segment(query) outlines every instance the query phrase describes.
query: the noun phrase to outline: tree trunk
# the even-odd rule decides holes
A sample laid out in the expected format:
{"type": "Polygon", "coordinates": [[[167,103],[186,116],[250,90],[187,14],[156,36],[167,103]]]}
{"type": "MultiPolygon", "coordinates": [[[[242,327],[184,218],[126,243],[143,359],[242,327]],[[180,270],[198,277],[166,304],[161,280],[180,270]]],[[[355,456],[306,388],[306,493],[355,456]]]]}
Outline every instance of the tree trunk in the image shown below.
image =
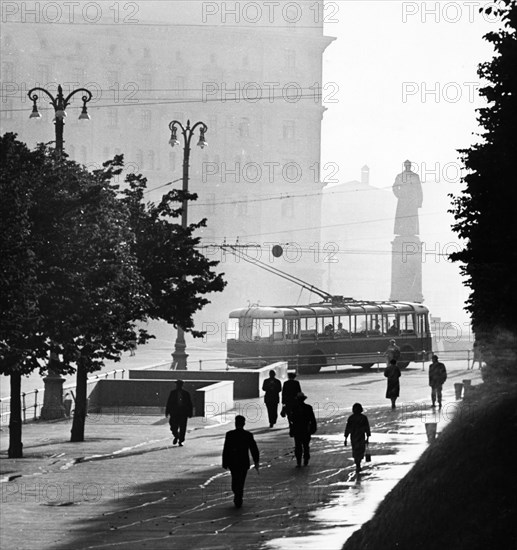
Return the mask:
{"type": "Polygon", "coordinates": [[[17,372],[10,375],[10,411],[9,434],[9,441],[8,458],[23,458],[22,430],[21,401],[21,374],[17,372]]]}
{"type": "Polygon", "coordinates": [[[80,442],[84,441],[84,436],[85,422],[87,411],[87,371],[85,362],[81,360],[77,363],[76,382],[76,390],[75,407],[71,433],[71,442],[80,442]]]}

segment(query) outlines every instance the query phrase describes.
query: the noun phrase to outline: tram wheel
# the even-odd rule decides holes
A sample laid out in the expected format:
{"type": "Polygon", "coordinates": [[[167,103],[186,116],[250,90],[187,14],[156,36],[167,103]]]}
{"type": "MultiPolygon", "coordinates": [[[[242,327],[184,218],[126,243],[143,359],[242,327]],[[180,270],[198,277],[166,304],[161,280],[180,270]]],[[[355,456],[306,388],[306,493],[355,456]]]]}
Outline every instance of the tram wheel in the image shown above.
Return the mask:
{"type": "Polygon", "coordinates": [[[368,370],[372,368],[371,367],[375,364],[373,363],[364,363],[366,364],[362,364],[358,365],[364,370],[368,370]]]}
{"type": "Polygon", "coordinates": [[[300,374],[316,374],[320,371],[322,367],[327,365],[327,361],[325,355],[320,351],[316,351],[309,357],[306,364],[300,365],[298,370],[300,374]]]}
{"type": "Polygon", "coordinates": [[[401,349],[400,359],[397,361],[397,365],[401,370],[406,368],[412,360],[413,362],[415,358],[415,352],[413,348],[408,345],[404,345],[401,349]]]}

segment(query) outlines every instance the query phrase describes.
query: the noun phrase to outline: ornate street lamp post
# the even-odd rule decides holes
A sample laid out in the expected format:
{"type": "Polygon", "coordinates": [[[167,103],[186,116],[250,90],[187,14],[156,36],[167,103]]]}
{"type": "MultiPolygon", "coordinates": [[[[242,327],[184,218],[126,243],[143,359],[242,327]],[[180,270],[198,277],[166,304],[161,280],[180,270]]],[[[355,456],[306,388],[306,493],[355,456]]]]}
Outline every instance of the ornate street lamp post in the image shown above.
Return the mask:
{"type": "MultiPolygon", "coordinates": [[[[207,130],[206,124],[200,121],[196,123],[191,127],[189,119],[185,128],[180,121],[174,120],[168,125],[171,132],[171,137],[168,143],[173,147],[180,145],[177,136],[178,128],[183,136],[184,145],[183,168],[182,189],[185,193],[182,205],[181,224],[183,229],[187,229],[188,211],[188,200],[185,195],[188,191],[189,171],[190,143],[195,130],[199,125],[200,129],[200,135],[197,145],[202,148],[206,147],[205,134],[207,130]]],[[[188,354],[185,353],[186,346],[183,328],[178,325],[177,332],[177,336],[175,344],[175,350],[172,355],[173,359],[172,367],[182,371],[187,369],[187,360],[188,354]]],[[[182,278],[185,279],[187,275],[183,274],[182,278]]]]}
{"type": "MultiPolygon", "coordinates": [[[[83,93],[82,99],[83,105],[79,120],[91,120],[87,110],[87,104],[92,98],[92,93],[85,88],[75,89],[65,97],[61,85],[59,85],[56,98],[46,89],[38,87],[33,88],[28,92],[28,96],[33,103],[32,111],[29,118],[34,119],[42,118],[36,105],[39,97],[35,92],[40,91],[47,95],[50,99],[50,103],[53,107],[55,112],[55,140],[57,157],[60,158],[63,152],[64,146],[63,134],[64,130],[64,119],[67,115],[66,108],[70,103],[71,98],[78,93],[83,93]]],[[[64,380],[54,366],[59,364],[59,358],[57,353],[51,349],[48,374],[44,379],[44,398],[41,413],[41,419],[46,420],[51,420],[65,417],[66,413],[63,403],[63,386],[64,380]]]]}
{"type": "Polygon", "coordinates": [[[87,88],[79,88],[74,90],[64,97],[61,85],[58,85],[58,95],[55,97],[46,89],[38,87],[31,89],[28,93],[30,100],[34,102],[32,112],[29,118],[34,119],[42,118],[37,107],[37,102],[39,97],[35,92],[40,91],[47,95],[50,99],[50,103],[53,107],[55,112],[55,135],[56,149],[58,156],[62,155],[64,142],[63,138],[64,124],[64,119],[67,115],[66,108],[70,103],[71,98],[76,94],[82,92],[86,95],[82,96],[83,105],[79,120],[91,120],[87,110],[87,104],[92,98],[92,94],[87,88]]]}

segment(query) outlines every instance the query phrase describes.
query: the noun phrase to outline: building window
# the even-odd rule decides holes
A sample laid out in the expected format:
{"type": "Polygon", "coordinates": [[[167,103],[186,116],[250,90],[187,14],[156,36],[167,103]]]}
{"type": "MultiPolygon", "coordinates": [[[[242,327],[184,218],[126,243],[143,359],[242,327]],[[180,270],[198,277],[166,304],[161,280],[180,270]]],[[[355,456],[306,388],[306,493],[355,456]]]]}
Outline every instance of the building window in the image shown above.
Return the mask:
{"type": "Polygon", "coordinates": [[[183,76],[176,76],[178,77],[174,78],[173,85],[173,92],[176,97],[184,95],[185,91],[185,80],[183,76]]]}
{"type": "Polygon", "coordinates": [[[14,63],[10,62],[6,62],[2,63],[2,80],[5,82],[13,82],[14,80],[14,63]]]}
{"type": "Polygon", "coordinates": [[[177,164],[177,157],[175,152],[174,151],[170,151],[169,154],[169,169],[172,173],[173,172],[176,170],[177,164]]]}
{"type": "Polygon", "coordinates": [[[155,152],[151,150],[149,150],[147,155],[148,163],[148,170],[155,170],[155,152]]]}
{"type": "Polygon", "coordinates": [[[216,202],[216,197],[215,193],[210,193],[208,194],[207,195],[207,213],[210,214],[214,214],[216,211],[216,207],[215,200],[216,202]]]}
{"type": "Polygon", "coordinates": [[[143,110],[141,113],[141,129],[146,130],[152,129],[151,128],[152,115],[150,110],[143,110]]]}
{"type": "Polygon", "coordinates": [[[284,121],[283,124],[283,139],[286,140],[290,141],[295,139],[295,121],[284,121]]]}
{"type": "Polygon", "coordinates": [[[74,85],[77,85],[82,86],[85,82],[86,81],[85,74],[85,69],[80,67],[76,67],[73,71],[73,81],[74,85]]]}
{"type": "Polygon", "coordinates": [[[108,82],[111,86],[112,85],[119,82],[119,75],[118,71],[108,71],[107,76],[108,82]]]}
{"type": "Polygon", "coordinates": [[[139,148],[136,152],[136,162],[137,166],[136,170],[139,171],[143,170],[144,168],[144,162],[143,151],[140,149],[139,148]]]}
{"type": "Polygon", "coordinates": [[[294,201],[291,199],[287,198],[282,200],[281,207],[281,216],[285,218],[293,218],[294,216],[294,201]]]}
{"type": "Polygon", "coordinates": [[[285,56],[286,62],[286,67],[289,69],[294,69],[296,66],[296,54],[295,50],[286,50],[286,58],[285,56]]]}
{"type": "Polygon", "coordinates": [[[44,87],[49,85],[50,81],[50,75],[49,66],[47,65],[40,65],[38,68],[37,72],[38,76],[38,83],[42,86],[44,87]]]}
{"type": "Polygon", "coordinates": [[[113,108],[108,110],[108,127],[111,128],[117,128],[118,126],[118,110],[113,108]]]}
{"type": "Polygon", "coordinates": [[[237,215],[239,216],[243,216],[247,215],[248,211],[248,199],[246,195],[244,195],[239,198],[237,202],[237,215]]]}
{"type": "Polygon", "coordinates": [[[152,89],[152,75],[149,73],[141,73],[140,76],[140,84],[141,90],[146,91],[151,91],[152,89]]]}
{"type": "Polygon", "coordinates": [[[239,131],[239,137],[244,138],[246,138],[250,136],[250,123],[248,118],[241,118],[238,129],[239,131]]]}
{"type": "Polygon", "coordinates": [[[217,117],[213,116],[209,118],[208,123],[208,131],[210,135],[215,136],[217,135],[217,117]]]}
{"type": "Polygon", "coordinates": [[[13,118],[13,103],[11,100],[7,100],[7,102],[1,104],[0,112],[1,114],[1,118],[4,120],[12,120],[13,118]]]}

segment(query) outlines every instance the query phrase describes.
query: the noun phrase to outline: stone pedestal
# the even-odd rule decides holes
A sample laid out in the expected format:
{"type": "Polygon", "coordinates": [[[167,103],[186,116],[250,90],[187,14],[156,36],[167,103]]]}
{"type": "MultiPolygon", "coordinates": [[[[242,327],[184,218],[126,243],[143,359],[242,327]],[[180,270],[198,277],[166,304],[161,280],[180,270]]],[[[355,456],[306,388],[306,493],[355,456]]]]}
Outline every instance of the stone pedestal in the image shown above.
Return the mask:
{"type": "Polygon", "coordinates": [[[422,285],[422,245],[419,237],[415,235],[403,236],[397,235],[392,243],[392,266],[391,289],[390,300],[397,301],[423,302],[422,285]]]}
{"type": "Polygon", "coordinates": [[[53,371],[49,371],[49,375],[44,378],[44,395],[40,418],[42,420],[51,420],[66,418],[66,412],[63,403],[63,385],[65,380],[58,374],[53,371]]]}

